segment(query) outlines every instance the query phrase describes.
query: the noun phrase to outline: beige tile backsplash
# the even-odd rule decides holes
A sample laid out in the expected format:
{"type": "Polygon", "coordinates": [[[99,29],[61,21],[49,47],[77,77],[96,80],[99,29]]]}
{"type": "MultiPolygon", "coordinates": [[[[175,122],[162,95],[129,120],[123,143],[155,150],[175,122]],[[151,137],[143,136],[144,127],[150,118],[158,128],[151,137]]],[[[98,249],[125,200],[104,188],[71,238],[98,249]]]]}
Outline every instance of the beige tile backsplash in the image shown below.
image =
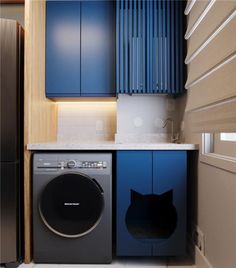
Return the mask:
{"type": "Polygon", "coordinates": [[[70,142],[75,141],[86,142],[107,141],[114,140],[114,136],[116,132],[116,102],[71,102],[66,103],[58,103],[58,142],[70,142]]]}
{"type": "Polygon", "coordinates": [[[89,142],[110,141],[114,140],[116,135],[117,140],[129,140],[135,137],[135,141],[146,139],[151,135],[151,139],[163,141],[165,134],[170,132],[170,124],[164,130],[162,127],[163,122],[167,117],[171,117],[174,119],[175,131],[178,131],[179,126],[178,111],[175,99],[167,96],[159,95],[146,95],[139,96],[135,95],[131,96],[127,95],[120,95],[117,102],[70,102],[58,103],[58,142],[71,142],[75,141],[84,142],[89,142]]]}

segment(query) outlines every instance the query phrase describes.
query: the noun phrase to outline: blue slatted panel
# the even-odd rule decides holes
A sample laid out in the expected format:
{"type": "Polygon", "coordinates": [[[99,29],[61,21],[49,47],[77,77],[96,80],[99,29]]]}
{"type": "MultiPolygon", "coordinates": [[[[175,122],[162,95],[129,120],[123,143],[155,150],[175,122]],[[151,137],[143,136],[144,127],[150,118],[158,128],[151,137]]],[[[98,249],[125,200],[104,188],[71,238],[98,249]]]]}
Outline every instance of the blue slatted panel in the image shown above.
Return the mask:
{"type": "Polygon", "coordinates": [[[182,92],[183,88],[183,5],[182,1],[162,0],[121,0],[117,2],[117,56],[117,93],[124,93],[128,94],[137,93],[154,93],[177,94],[182,92]]]}

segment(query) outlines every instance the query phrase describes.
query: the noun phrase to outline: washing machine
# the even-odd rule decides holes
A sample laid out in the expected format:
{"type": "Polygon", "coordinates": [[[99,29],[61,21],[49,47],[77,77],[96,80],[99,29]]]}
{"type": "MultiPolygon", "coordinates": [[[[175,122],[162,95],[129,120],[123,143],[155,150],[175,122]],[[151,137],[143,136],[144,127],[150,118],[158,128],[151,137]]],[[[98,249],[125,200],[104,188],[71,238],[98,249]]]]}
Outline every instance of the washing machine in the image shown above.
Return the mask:
{"type": "Polygon", "coordinates": [[[110,263],[112,259],[112,153],[35,153],[33,156],[33,258],[35,263],[110,263]]]}

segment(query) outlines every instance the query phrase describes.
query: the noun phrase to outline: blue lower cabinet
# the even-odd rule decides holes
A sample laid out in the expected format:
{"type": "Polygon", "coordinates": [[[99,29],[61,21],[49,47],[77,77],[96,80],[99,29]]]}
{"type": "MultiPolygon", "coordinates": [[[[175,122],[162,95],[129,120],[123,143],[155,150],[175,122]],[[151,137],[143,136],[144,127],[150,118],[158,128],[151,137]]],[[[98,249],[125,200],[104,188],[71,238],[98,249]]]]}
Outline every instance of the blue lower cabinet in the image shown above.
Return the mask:
{"type": "Polygon", "coordinates": [[[155,151],[153,154],[153,194],[158,196],[162,206],[157,214],[156,227],[160,237],[153,244],[153,256],[171,256],[186,255],[186,189],[187,155],[186,151],[155,151]]]}
{"type": "Polygon", "coordinates": [[[186,251],[186,168],[187,160],[185,151],[119,151],[117,154],[117,245],[116,252],[118,256],[172,256],[185,255],[186,251]]]}
{"type": "Polygon", "coordinates": [[[145,216],[146,211],[139,208],[139,203],[142,207],[142,197],[152,192],[152,152],[148,151],[143,152],[141,151],[118,151],[117,154],[117,239],[116,252],[117,256],[150,256],[152,251],[152,245],[150,242],[146,242],[143,238],[139,239],[135,234],[139,235],[138,229],[139,227],[139,213],[145,216]]]}

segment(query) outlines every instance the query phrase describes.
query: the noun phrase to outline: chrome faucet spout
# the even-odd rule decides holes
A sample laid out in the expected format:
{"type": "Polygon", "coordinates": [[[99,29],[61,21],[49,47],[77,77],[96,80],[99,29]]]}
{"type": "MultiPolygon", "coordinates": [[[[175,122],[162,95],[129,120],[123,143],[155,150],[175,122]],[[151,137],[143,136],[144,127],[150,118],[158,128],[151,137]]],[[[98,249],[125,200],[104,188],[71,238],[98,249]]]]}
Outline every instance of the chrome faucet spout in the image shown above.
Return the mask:
{"type": "Polygon", "coordinates": [[[171,122],[171,142],[173,143],[178,141],[178,139],[177,134],[175,137],[174,130],[174,123],[172,118],[167,118],[164,122],[162,127],[165,128],[167,126],[168,122],[171,122]]]}
{"type": "Polygon", "coordinates": [[[169,121],[172,122],[173,122],[172,118],[167,118],[164,122],[162,127],[165,128],[169,121]]]}

